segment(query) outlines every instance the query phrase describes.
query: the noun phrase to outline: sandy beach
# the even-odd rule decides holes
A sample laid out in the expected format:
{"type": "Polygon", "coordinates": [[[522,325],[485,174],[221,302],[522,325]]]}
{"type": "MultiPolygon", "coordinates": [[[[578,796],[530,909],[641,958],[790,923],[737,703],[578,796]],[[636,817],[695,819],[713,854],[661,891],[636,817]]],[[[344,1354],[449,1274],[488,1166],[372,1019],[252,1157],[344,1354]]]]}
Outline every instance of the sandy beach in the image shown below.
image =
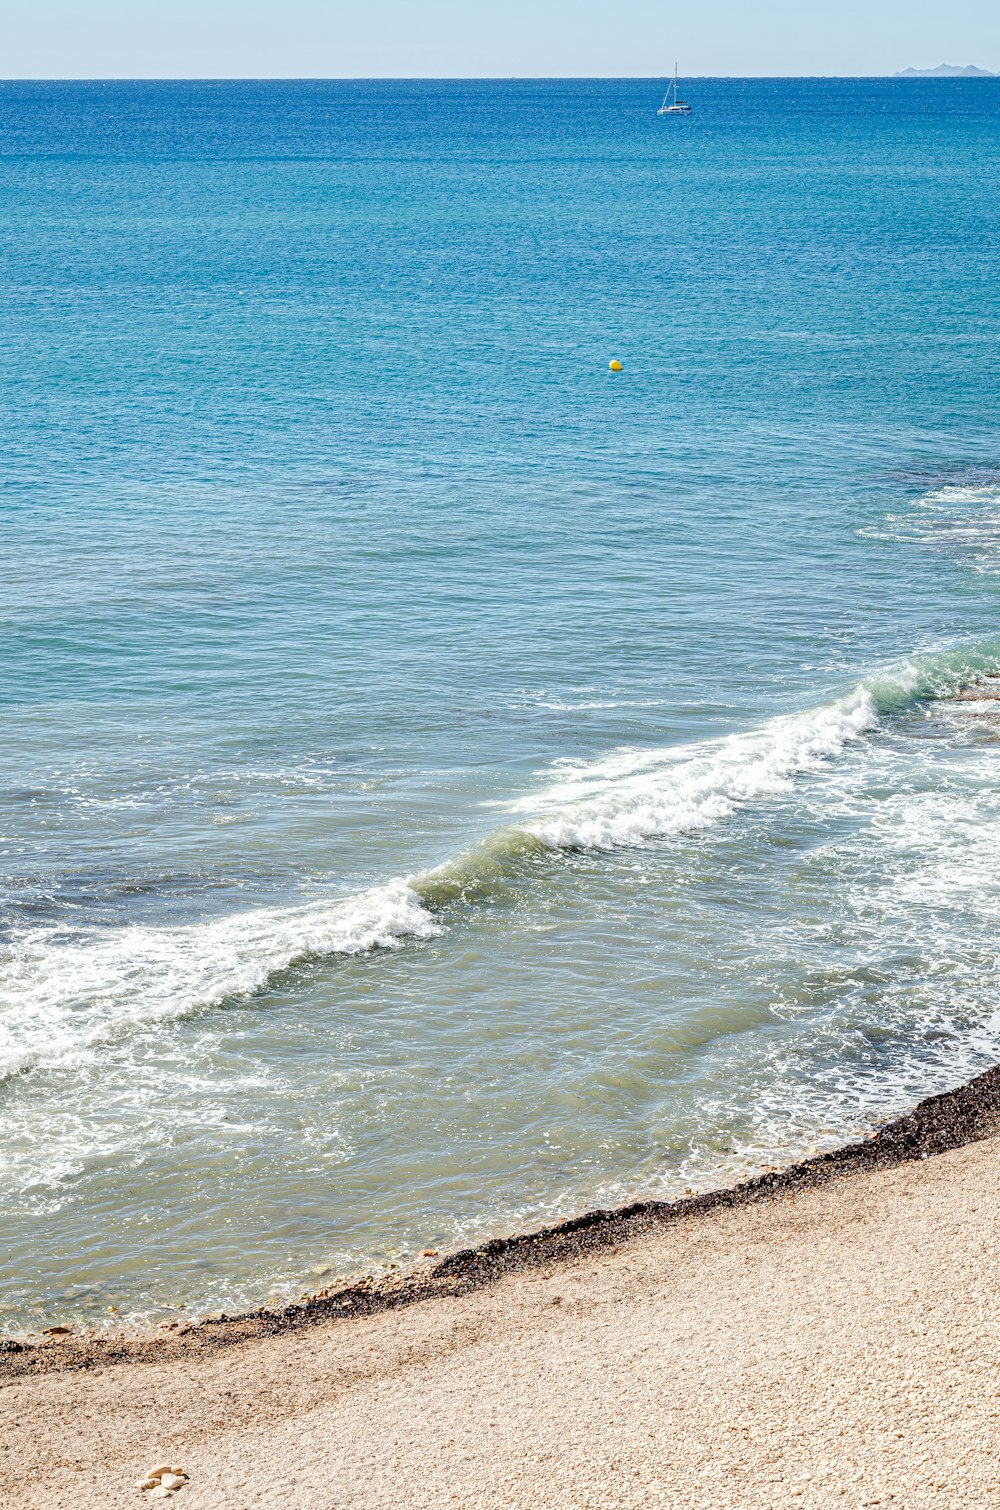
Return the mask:
{"type": "Polygon", "coordinates": [[[194,1510],[426,1506],[872,1506],[985,1507],[1000,1504],[1000,1479],[993,1447],[1000,1424],[1000,1263],[996,1242],[1000,1186],[996,1071],[960,1092],[928,1102],[863,1145],[712,1200],[601,1217],[532,1241],[459,1256],[421,1298],[383,1295],[373,1313],[331,1317],[332,1298],[276,1321],[233,1322],[124,1345],[58,1338],[3,1354],[1,1501],[8,1506],[137,1506],[148,1501],[136,1483],[154,1460],[184,1468],[190,1480],[173,1498],[194,1510]]]}

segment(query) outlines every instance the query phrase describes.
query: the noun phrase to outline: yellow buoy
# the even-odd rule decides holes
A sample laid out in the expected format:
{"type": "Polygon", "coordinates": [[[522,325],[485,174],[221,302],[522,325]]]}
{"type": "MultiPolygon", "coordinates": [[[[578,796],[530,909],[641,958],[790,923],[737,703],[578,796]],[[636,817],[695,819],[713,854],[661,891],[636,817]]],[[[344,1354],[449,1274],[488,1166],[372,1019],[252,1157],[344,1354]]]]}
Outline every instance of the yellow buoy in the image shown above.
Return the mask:
{"type": "Polygon", "coordinates": [[[623,370],[622,365],[617,359],[612,359],[609,364],[609,369],[613,372],[620,372],[623,370]]]}

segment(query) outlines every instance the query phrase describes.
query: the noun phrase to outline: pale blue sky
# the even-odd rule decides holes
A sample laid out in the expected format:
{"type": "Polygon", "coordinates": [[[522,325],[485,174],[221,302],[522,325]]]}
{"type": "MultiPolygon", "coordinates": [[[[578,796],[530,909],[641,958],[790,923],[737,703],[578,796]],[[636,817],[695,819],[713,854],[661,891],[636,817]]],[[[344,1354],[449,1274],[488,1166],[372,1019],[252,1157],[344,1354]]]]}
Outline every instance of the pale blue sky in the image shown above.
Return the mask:
{"type": "Polygon", "coordinates": [[[0,39],[0,77],[174,77],[647,76],[666,72],[676,56],[685,74],[866,74],[949,62],[1000,70],[1000,7],[997,0],[778,0],[499,0],[191,0],[7,0],[0,39]]]}

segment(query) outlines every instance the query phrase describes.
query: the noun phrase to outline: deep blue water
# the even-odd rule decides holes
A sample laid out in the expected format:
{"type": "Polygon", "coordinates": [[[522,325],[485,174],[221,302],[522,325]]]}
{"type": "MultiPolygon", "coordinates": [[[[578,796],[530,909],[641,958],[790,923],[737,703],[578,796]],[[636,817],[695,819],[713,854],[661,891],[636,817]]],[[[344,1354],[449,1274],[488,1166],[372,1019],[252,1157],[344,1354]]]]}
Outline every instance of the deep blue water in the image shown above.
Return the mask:
{"type": "Polygon", "coordinates": [[[994,705],[947,701],[970,678],[1000,669],[1000,257],[997,249],[1000,80],[696,80],[690,118],[659,119],[657,81],[6,84],[0,87],[0,445],[0,941],[0,1136],[10,1258],[0,1263],[5,1318],[242,1303],[327,1265],[345,1270],[646,1190],[674,1190],[837,1138],[994,1058],[1000,801],[994,705]]]}

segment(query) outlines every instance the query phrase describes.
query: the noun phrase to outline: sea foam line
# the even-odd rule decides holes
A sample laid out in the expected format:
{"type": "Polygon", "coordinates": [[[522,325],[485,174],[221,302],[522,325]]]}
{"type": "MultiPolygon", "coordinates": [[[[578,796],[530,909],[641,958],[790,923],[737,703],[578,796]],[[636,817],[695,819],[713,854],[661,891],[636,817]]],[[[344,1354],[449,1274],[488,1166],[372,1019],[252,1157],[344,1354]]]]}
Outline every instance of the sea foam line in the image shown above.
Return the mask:
{"type": "Polygon", "coordinates": [[[961,685],[978,671],[1000,669],[1000,642],[970,650],[949,652],[864,683],[836,702],[769,721],[755,730],[693,745],[649,750],[621,749],[587,763],[559,762],[541,790],[506,806],[513,820],[452,861],[418,875],[401,877],[347,898],[286,908],[262,908],[203,922],[159,928],[132,924],[96,933],[36,929],[17,937],[4,962],[4,985],[0,1000],[0,1079],[41,1067],[72,1066],[93,1058],[102,1046],[141,1028],[257,994],[286,968],[312,957],[360,954],[441,933],[441,917],[458,899],[467,902],[522,873],[524,861],[552,851],[584,848],[601,851],[712,828],[749,804],[787,794],[798,776],[819,770],[880,725],[880,713],[961,685]]]}
{"type": "Polygon", "coordinates": [[[560,778],[541,794],[513,803],[510,810],[534,814],[522,826],[548,847],[609,849],[676,834],[700,832],[730,817],[740,807],[788,792],[796,776],[818,769],[843,751],[846,745],[875,728],[880,720],[871,692],[863,686],[842,701],[804,714],[775,719],[756,731],[730,736],[690,751],[667,749],[639,752],[621,751],[587,765],[565,769],[560,778]]]}
{"type": "Polygon", "coordinates": [[[4,985],[0,1003],[0,1080],[37,1067],[70,1067],[92,1059],[95,1050],[126,1032],[257,993],[291,965],[314,956],[362,954],[378,948],[398,948],[406,938],[428,938],[442,930],[408,882],[400,878],[341,901],[299,907],[258,909],[194,924],[155,928],[132,923],[91,937],[37,929],[19,937],[4,964],[4,985]]]}

